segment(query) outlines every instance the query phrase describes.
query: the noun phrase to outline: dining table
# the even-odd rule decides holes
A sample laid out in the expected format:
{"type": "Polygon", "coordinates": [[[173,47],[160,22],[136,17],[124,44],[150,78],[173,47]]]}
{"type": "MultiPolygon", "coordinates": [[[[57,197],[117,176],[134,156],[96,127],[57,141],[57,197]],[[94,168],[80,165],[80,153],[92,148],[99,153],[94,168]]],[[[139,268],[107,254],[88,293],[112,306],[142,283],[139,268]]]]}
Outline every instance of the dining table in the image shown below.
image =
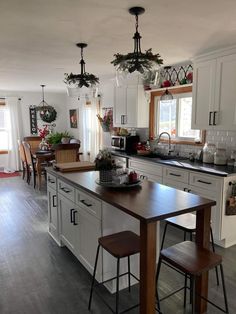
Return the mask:
{"type": "Polygon", "coordinates": [[[51,150],[34,150],[36,151],[32,152],[32,155],[35,161],[35,168],[37,172],[38,188],[40,191],[42,184],[42,171],[45,165],[47,165],[50,161],[55,160],[55,152],[51,150]]]}

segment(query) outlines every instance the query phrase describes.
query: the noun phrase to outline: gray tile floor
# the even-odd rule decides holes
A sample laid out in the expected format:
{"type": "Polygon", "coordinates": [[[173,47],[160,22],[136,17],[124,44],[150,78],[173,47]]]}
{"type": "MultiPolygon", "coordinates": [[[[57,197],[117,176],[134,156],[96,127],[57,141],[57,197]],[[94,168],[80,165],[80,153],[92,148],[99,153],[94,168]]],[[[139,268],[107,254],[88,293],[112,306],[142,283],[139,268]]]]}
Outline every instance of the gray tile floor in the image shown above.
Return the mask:
{"type": "MultiPolygon", "coordinates": [[[[72,314],[76,313],[83,314],[89,313],[87,308],[91,277],[67,248],[59,248],[47,233],[47,204],[46,191],[39,192],[26,184],[20,177],[0,180],[0,314],[72,314]]],[[[224,266],[230,310],[231,314],[236,313],[236,245],[228,249],[217,248],[217,252],[224,256],[224,266]]],[[[183,282],[182,278],[171,270],[163,267],[160,279],[160,295],[167,293],[175,286],[183,282]]],[[[162,302],[163,313],[170,314],[190,313],[188,309],[184,311],[182,307],[182,292],[162,302]]],[[[219,303],[223,304],[221,288],[216,286],[214,270],[210,275],[210,297],[219,303]]],[[[122,302],[124,306],[135,304],[138,298],[138,285],[132,288],[131,297],[127,291],[122,292],[122,302]]],[[[100,314],[111,313],[95,293],[91,313],[100,314]]],[[[181,240],[180,234],[169,231],[166,244],[170,245],[181,240]]],[[[114,298],[105,290],[99,290],[110,301],[114,298]]],[[[208,313],[213,314],[221,312],[209,306],[208,313]]],[[[128,313],[139,313],[138,308],[128,313]]]]}

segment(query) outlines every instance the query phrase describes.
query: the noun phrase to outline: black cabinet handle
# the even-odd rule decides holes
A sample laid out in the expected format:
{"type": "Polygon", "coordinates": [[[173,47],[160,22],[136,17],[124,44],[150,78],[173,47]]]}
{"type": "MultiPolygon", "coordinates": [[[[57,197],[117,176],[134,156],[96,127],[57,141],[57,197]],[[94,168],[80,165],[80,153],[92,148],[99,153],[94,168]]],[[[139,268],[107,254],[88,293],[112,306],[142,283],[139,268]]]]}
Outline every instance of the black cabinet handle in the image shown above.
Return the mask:
{"type": "Polygon", "coordinates": [[[182,190],[188,192],[188,188],[185,188],[182,190]]]}
{"type": "Polygon", "coordinates": [[[182,177],[181,176],[180,174],[170,173],[169,172],[170,175],[178,177],[182,177]]]}
{"type": "Polygon", "coordinates": [[[217,111],[214,111],[213,114],[213,125],[216,125],[216,115],[217,111]]]}
{"type": "Polygon", "coordinates": [[[197,182],[203,183],[209,185],[213,183],[201,180],[197,180],[197,182]]]}
{"type": "Polygon", "coordinates": [[[189,194],[191,191],[191,189],[188,189],[189,194]]]}
{"type": "Polygon", "coordinates": [[[124,124],[124,115],[121,115],[121,124],[124,124]]]}
{"type": "Polygon", "coordinates": [[[70,193],[71,191],[71,190],[64,188],[66,187],[61,187],[60,189],[66,193],[70,193]]]}
{"type": "Polygon", "coordinates": [[[53,195],[52,197],[53,203],[53,207],[56,207],[57,206],[54,201],[55,201],[56,197],[56,195],[53,195]]]}
{"type": "Polygon", "coordinates": [[[55,181],[49,178],[48,177],[48,182],[53,183],[55,183],[55,181]]]}
{"type": "Polygon", "coordinates": [[[212,125],[211,121],[212,113],[214,112],[210,111],[209,114],[209,125],[212,125]]]}
{"type": "Polygon", "coordinates": [[[77,210],[75,210],[72,212],[73,220],[73,225],[78,225],[75,221],[75,215],[77,212],[77,210]]]}
{"type": "Polygon", "coordinates": [[[74,223],[73,216],[73,211],[76,209],[70,209],[70,222],[73,223],[74,223]]]}
{"type": "Polygon", "coordinates": [[[84,200],[81,200],[81,204],[82,203],[88,207],[91,207],[93,205],[88,203],[84,200]]]}

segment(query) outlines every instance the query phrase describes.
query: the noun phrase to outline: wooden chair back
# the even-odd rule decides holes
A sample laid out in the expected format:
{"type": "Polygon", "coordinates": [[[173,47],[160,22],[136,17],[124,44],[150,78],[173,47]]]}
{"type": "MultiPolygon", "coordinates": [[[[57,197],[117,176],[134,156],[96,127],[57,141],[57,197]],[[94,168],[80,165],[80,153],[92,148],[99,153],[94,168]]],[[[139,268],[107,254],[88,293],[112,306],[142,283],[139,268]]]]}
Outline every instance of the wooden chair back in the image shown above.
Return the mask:
{"type": "Polygon", "coordinates": [[[26,136],[28,137],[24,137],[24,141],[30,144],[31,152],[34,153],[35,153],[35,151],[39,150],[39,145],[41,141],[41,138],[38,136],[26,136]]]}
{"type": "Polygon", "coordinates": [[[18,139],[19,152],[21,161],[24,163],[26,163],[26,157],[24,147],[21,141],[19,140],[18,139]]]}
{"type": "Polygon", "coordinates": [[[80,144],[58,144],[53,147],[53,148],[55,151],[55,157],[56,163],[61,163],[74,162],[79,161],[79,152],[80,144]]]}
{"type": "Polygon", "coordinates": [[[34,167],[32,154],[31,151],[31,147],[29,143],[24,141],[22,143],[24,148],[26,159],[27,164],[33,168],[34,167]]]}

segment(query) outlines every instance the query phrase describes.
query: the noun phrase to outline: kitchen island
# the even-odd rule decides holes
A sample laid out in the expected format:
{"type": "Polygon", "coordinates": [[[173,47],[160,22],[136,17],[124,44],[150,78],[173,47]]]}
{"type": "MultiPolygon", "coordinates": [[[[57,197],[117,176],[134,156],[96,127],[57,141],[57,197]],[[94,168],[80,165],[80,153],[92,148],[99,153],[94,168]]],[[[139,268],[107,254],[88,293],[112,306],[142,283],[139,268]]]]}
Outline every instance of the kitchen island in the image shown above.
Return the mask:
{"type": "MultiPolygon", "coordinates": [[[[69,222],[75,228],[79,227],[83,229],[83,224],[80,225],[80,219],[76,220],[80,208],[91,213],[94,217],[100,214],[103,220],[109,213],[108,206],[114,207],[118,211],[120,211],[125,214],[127,218],[132,217],[135,221],[139,223],[141,244],[140,261],[140,313],[145,314],[155,314],[155,289],[156,251],[156,236],[157,222],[173,216],[195,211],[197,211],[196,241],[200,247],[209,248],[211,206],[215,206],[215,202],[207,199],[156,183],[145,181],[141,185],[131,189],[107,189],[95,183],[99,173],[92,171],[88,172],[60,173],[48,168],[47,171],[49,207],[49,224],[52,228],[51,230],[49,225],[49,232],[59,244],[63,243],[69,247],[84,265],[85,257],[81,257],[83,249],[82,243],[77,254],[75,247],[76,243],[75,233],[68,231],[69,222]],[[68,212],[68,218],[66,218],[65,212],[68,212]],[[73,206],[74,203],[79,206],[73,206]]],[[[198,278],[196,285],[197,292],[201,295],[207,297],[208,284],[208,275],[207,273],[198,278]]],[[[207,304],[203,299],[196,298],[196,313],[206,313],[207,304]]],[[[123,221],[119,220],[115,221],[116,226],[116,230],[111,227],[107,229],[111,233],[116,232],[118,228],[122,229],[126,219],[123,221]]],[[[113,219],[111,210],[108,221],[112,221],[113,219]]],[[[102,273],[106,273],[106,269],[102,269],[102,273]]],[[[104,229],[100,234],[105,235],[104,229]]]]}

